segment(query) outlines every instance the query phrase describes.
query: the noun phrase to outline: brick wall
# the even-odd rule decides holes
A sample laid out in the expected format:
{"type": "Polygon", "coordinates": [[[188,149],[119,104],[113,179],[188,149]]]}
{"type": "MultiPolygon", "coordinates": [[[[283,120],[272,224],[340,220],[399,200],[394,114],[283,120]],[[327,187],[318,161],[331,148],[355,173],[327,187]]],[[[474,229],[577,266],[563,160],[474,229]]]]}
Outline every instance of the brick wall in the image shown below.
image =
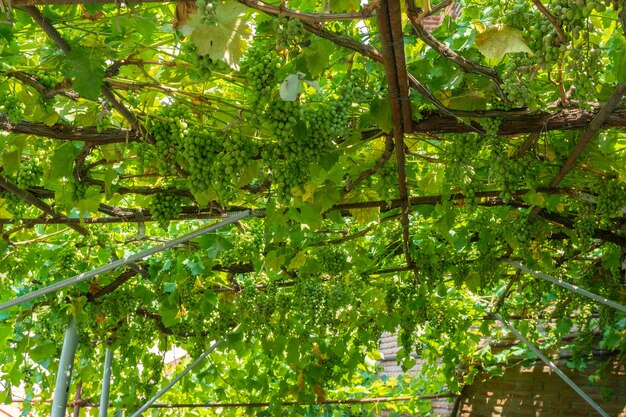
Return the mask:
{"type": "MultiPolygon", "coordinates": [[[[507,368],[502,376],[482,381],[478,380],[464,390],[457,417],[590,417],[599,415],[592,407],[547,366],[539,362],[529,367],[515,366],[507,368]]],[[[592,386],[587,377],[597,369],[597,364],[590,364],[584,374],[569,371],[563,361],[556,361],[557,366],[563,371],[586,393],[595,401],[612,417],[626,417],[626,365],[615,360],[607,370],[607,374],[601,381],[592,386]]]]}
{"type": "MultiPolygon", "coordinates": [[[[540,361],[531,366],[508,366],[502,376],[490,378],[478,376],[472,385],[465,388],[459,400],[459,409],[455,417],[595,417],[600,415],[556,374],[540,361]]],[[[574,372],[568,369],[564,361],[555,361],[556,365],[562,370],[612,417],[626,417],[626,361],[619,362],[617,356],[601,381],[592,386],[587,377],[597,370],[598,363],[591,362],[584,373],[574,372]]],[[[382,367],[381,376],[396,377],[403,374],[400,366],[396,364],[396,354],[398,350],[396,336],[388,333],[382,336],[380,346],[383,357],[379,363],[382,367]]],[[[433,400],[433,416],[452,417],[454,399],[433,400]]],[[[423,363],[418,358],[417,364],[410,372],[418,375],[423,363]]]]}

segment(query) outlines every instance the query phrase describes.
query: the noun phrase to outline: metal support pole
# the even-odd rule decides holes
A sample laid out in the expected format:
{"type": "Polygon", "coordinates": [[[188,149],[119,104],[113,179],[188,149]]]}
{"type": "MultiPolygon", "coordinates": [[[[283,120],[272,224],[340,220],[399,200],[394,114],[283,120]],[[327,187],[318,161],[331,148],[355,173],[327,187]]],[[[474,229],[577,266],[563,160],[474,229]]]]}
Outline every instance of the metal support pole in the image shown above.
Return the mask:
{"type": "Polygon", "coordinates": [[[535,346],[522,335],[515,328],[509,324],[497,313],[493,316],[502,323],[506,327],[521,341],[531,350],[563,380],[566,383],[588,403],[596,411],[603,417],[610,417],[608,413],[605,411],[588,395],[562,371],[551,361],[535,346]]]}
{"type": "Polygon", "coordinates": [[[53,398],[52,406],[51,417],[65,417],[66,413],[69,390],[70,385],[74,359],[78,344],[78,334],[75,319],[71,316],[67,327],[61,354],[53,398]]]}
{"type": "Polygon", "coordinates": [[[113,351],[107,346],[105,353],[104,367],[103,370],[102,387],[98,417],[106,417],[107,415],[109,399],[110,385],[112,366],[113,351]]]}
{"type": "Polygon", "coordinates": [[[625,313],[626,313],[626,307],[616,302],[588,291],[546,274],[539,271],[534,271],[520,263],[509,259],[505,259],[504,262],[514,267],[529,273],[535,276],[550,282],[575,293],[592,299],[600,303],[616,309],[625,313]]]}
{"type": "Polygon", "coordinates": [[[183,236],[169,241],[165,243],[139,252],[135,254],[99,267],[89,271],[54,283],[50,285],[1,304],[0,305],[0,311],[22,303],[30,301],[38,297],[78,283],[101,274],[132,263],[162,251],[186,242],[252,215],[252,210],[244,210],[244,211],[233,213],[223,220],[212,225],[202,228],[183,236]]]}
{"type": "Polygon", "coordinates": [[[150,399],[141,407],[137,411],[130,416],[132,417],[138,417],[146,410],[158,399],[177,383],[181,379],[195,367],[204,359],[214,350],[225,341],[221,340],[214,343],[208,350],[203,353],[192,363],[179,374],[174,378],[162,389],[150,399]]]}

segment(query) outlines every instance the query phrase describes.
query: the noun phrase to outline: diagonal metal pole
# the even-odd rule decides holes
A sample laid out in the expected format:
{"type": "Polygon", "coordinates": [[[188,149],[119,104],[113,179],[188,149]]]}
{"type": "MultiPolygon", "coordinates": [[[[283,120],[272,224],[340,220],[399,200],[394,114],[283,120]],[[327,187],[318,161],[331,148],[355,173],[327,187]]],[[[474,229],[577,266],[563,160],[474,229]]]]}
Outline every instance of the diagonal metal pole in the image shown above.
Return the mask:
{"type": "Polygon", "coordinates": [[[608,413],[605,411],[587,394],[562,371],[551,361],[535,346],[513,327],[509,324],[497,313],[493,316],[502,323],[506,327],[521,341],[531,350],[563,380],[566,383],[588,403],[599,414],[604,417],[610,417],[608,413]]]}
{"type": "Polygon", "coordinates": [[[212,345],[208,350],[203,353],[178,375],[170,381],[167,385],[151,398],[141,407],[137,411],[130,416],[133,417],[137,417],[141,415],[144,411],[151,407],[153,403],[169,390],[171,388],[181,379],[195,367],[219,346],[225,341],[223,340],[219,340],[212,345]]]}
{"type": "Polygon", "coordinates": [[[54,283],[50,285],[32,292],[0,304],[0,311],[12,307],[58,290],[67,287],[71,286],[101,274],[129,264],[145,258],[159,252],[189,241],[193,239],[250,216],[252,215],[252,210],[245,210],[243,211],[234,213],[219,222],[209,226],[201,228],[195,231],[157,246],[142,251],[124,258],[96,268],[89,271],[54,283]]]}
{"type": "Polygon", "coordinates": [[[66,417],[67,403],[75,354],[78,346],[78,333],[75,318],[70,316],[64,339],[59,365],[53,397],[51,417],[66,417]]]}
{"type": "Polygon", "coordinates": [[[107,347],[105,353],[105,357],[103,370],[102,387],[98,417],[107,417],[108,406],[109,400],[110,384],[111,376],[113,352],[111,348],[107,347]]]}
{"type": "Polygon", "coordinates": [[[626,306],[620,304],[616,302],[588,291],[539,271],[532,270],[520,263],[507,258],[504,262],[514,267],[529,273],[575,293],[592,299],[600,303],[616,309],[625,313],[626,313],[626,306]]]}

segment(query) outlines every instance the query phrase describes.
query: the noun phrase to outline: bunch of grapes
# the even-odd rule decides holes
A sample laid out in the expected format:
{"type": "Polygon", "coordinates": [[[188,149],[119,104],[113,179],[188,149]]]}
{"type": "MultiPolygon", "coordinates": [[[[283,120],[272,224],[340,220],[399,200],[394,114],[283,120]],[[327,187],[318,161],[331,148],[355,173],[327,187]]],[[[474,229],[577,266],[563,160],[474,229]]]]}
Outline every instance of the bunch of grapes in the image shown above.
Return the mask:
{"type": "Polygon", "coordinates": [[[527,168],[528,168],[527,161],[523,159],[512,159],[507,155],[502,147],[494,146],[491,153],[490,179],[501,191],[501,198],[506,202],[511,200],[514,192],[524,179],[527,168]]]}
{"type": "Polygon", "coordinates": [[[592,205],[584,204],[576,216],[576,221],[574,227],[574,229],[582,247],[584,248],[588,248],[597,226],[596,222],[597,220],[592,205]]]}
{"type": "Polygon", "coordinates": [[[597,211],[602,217],[607,218],[614,216],[616,214],[626,206],[626,184],[616,179],[611,179],[603,183],[600,188],[597,199],[597,211]]]}
{"type": "Polygon", "coordinates": [[[19,188],[23,189],[27,189],[31,187],[39,185],[42,179],[43,175],[43,170],[39,164],[39,161],[35,158],[32,157],[27,160],[21,164],[20,168],[16,176],[16,182],[19,188]]]}
{"type": "Polygon", "coordinates": [[[296,304],[298,305],[300,314],[304,317],[310,318],[312,322],[317,324],[326,308],[326,291],[322,280],[318,277],[302,277],[295,286],[295,291],[294,296],[296,304]]]}
{"type": "Polygon", "coordinates": [[[181,148],[184,138],[188,132],[188,123],[194,120],[193,114],[187,106],[181,105],[168,105],[161,108],[148,118],[146,125],[148,133],[154,138],[156,149],[158,155],[157,162],[157,167],[160,172],[165,175],[175,174],[176,170],[176,164],[175,162],[177,150],[181,148]]]}
{"type": "Polygon", "coordinates": [[[66,270],[72,271],[75,267],[78,260],[77,249],[75,245],[71,245],[71,246],[62,250],[59,255],[57,263],[58,268],[62,271],[68,271],[66,270]]]}
{"type": "Polygon", "coordinates": [[[27,208],[26,204],[18,197],[12,193],[4,190],[0,190],[0,196],[3,200],[2,206],[14,219],[18,220],[23,218],[27,208]]]}
{"type": "Polygon", "coordinates": [[[230,72],[231,68],[225,60],[221,59],[214,59],[210,58],[208,54],[206,55],[201,55],[195,54],[196,59],[195,60],[194,71],[198,79],[210,78],[213,72],[222,73],[226,73],[230,72]]]}
{"type": "Polygon", "coordinates": [[[222,265],[232,265],[241,264],[247,262],[251,262],[258,258],[263,249],[263,239],[259,229],[254,229],[248,233],[232,233],[231,235],[232,248],[223,252],[220,258],[222,265]]]}
{"type": "Polygon", "coordinates": [[[469,134],[471,135],[453,135],[451,140],[448,144],[446,148],[450,156],[451,163],[446,165],[445,172],[445,177],[449,182],[450,186],[457,183],[463,183],[467,172],[472,163],[478,156],[481,150],[480,142],[481,138],[477,135],[469,134]]]}
{"type": "Polygon", "coordinates": [[[183,198],[175,194],[166,192],[154,195],[151,202],[150,211],[153,217],[162,228],[167,228],[170,219],[177,216],[181,213],[182,209],[183,198]]]}
{"type": "Polygon", "coordinates": [[[520,65],[513,57],[509,62],[506,69],[503,74],[503,83],[499,86],[507,96],[508,100],[516,107],[525,107],[532,101],[532,91],[530,87],[528,79],[523,72],[524,70],[522,65],[520,65]]]}
{"type": "Polygon", "coordinates": [[[0,110],[8,117],[9,121],[14,123],[19,122],[23,118],[24,112],[24,107],[17,96],[18,95],[13,95],[6,91],[2,91],[0,94],[0,110]]]}
{"type": "Polygon", "coordinates": [[[279,201],[287,202],[291,196],[294,189],[299,189],[309,179],[308,168],[308,162],[298,159],[284,159],[286,160],[276,162],[272,169],[273,183],[277,188],[279,201]]]}
{"type": "Polygon", "coordinates": [[[210,189],[213,166],[217,156],[223,147],[223,138],[219,138],[215,133],[205,129],[190,129],[188,133],[182,140],[182,153],[188,164],[189,175],[187,181],[192,192],[201,192],[210,189]]]}
{"type": "Polygon", "coordinates": [[[193,310],[197,305],[201,299],[202,294],[201,294],[196,277],[191,275],[180,279],[176,283],[176,292],[179,297],[180,303],[185,306],[187,310],[193,310]]]}
{"type": "Polygon", "coordinates": [[[278,49],[288,49],[293,46],[302,44],[305,40],[307,33],[299,19],[291,19],[283,17],[280,17],[274,20],[274,27],[276,31],[276,44],[278,49]]]}
{"type": "Polygon", "coordinates": [[[137,299],[135,298],[130,290],[123,288],[119,288],[105,297],[100,307],[100,312],[103,316],[105,321],[106,319],[111,324],[115,324],[125,319],[132,314],[138,303],[137,299]]]}
{"type": "Polygon", "coordinates": [[[69,181],[69,184],[71,191],[72,202],[77,202],[82,200],[85,198],[88,187],[88,185],[75,179],[69,181]]]}
{"type": "Polygon", "coordinates": [[[259,153],[259,148],[256,142],[253,138],[242,136],[234,136],[226,139],[224,143],[224,149],[217,157],[212,167],[213,184],[221,200],[224,202],[230,201],[234,197],[237,186],[237,180],[242,171],[254,164],[253,158],[257,157],[259,153]]]}
{"type": "Polygon", "coordinates": [[[462,192],[464,197],[464,202],[465,206],[469,211],[473,211],[477,209],[478,203],[478,199],[476,195],[476,184],[472,181],[468,181],[463,184],[462,192]]]}
{"type": "Polygon", "coordinates": [[[47,89],[51,89],[57,86],[62,80],[52,75],[47,73],[42,73],[44,74],[38,75],[38,79],[39,83],[47,89]]]}
{"type": "Polygon", "coordinates": [[[195,4],[197,8],[197,12],[201,18],[201,23],[208,25],[214,25],[217,23],[216,10],[217,7],[216,0],[196,0],[195,4]]]}
{"type": "Polygon", "coordinates": [[[141,173],[149,172],[156,167],[159,160],[159,156],[154,145],[149,144],[145,142],[130,142],[128,145],[131,150],[137,155],[137,170],[141,173]]]}
{"type": "Polygon", "coordinates": [[[595,87],[594,80],[602,69],[602,50],[598,47],[592,47],[589,42],[582,42],[571,47],[569,55],[569,59],[566,68],[572,79],[572,83],[575,88],[574,92],[574,96],[579,98],[580,102],[584,103],[588,102],[590,97],[594,97],[597,93],[595,87]]]}
{"type": "Polygon", "coordinates": [[[253,91],[250,97],[252,103],[256,110],[255,117],[261,121],[264,117],[263,106],[270,96],[272,89],[278,85],[277,73],[283,64],[281,58],[272,51],[268,51],[267,46],[262,44],[255,44],[247,50],[246,54],[241,64],[242,73],[247,77],[248,81],[246,85],[253,91]]]}
{"type": "Polygon", "coordinates": [[[321,266],[321,270],[327,273],[332,276],[339,275],[346,270],[347,266],[346,254],[341,250],[333,247],[325,246],[317,252],[317,258],[321,266]]]}
{"type": "Polygon", "coordinates": [[[500,128],[502,120],[499,118],[491,117],[483,118],[479,119],[479,123],[484,130],[486,136],[493,137],[497,136],[497,134],[500,128]]]}
{"type": "Polygon", "coordinates": [[[269,107],[265,115],[266,120],[269,122],[271,132],[279,140],[279,144],[283,146],[283,152],[287,158],[289,152],[293,153],[292,157],[298,157],[300,149],[299,149],[296,141],[292,144],[289,140],[294,136],[294,129],[300,117],[300,104],[294,101],[284,101],[280,99],[276,99],[270,103],[269,107]]]}

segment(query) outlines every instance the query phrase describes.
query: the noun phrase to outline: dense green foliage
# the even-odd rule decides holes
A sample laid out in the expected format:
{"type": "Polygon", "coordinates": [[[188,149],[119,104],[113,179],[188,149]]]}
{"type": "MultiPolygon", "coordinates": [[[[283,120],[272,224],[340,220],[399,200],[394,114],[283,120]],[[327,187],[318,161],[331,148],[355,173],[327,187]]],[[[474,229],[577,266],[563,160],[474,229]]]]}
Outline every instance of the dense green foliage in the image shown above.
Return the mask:
{"type": "MultiPolygon", "coordinates": [[[[544,4],[558,28],[529,0],[463,0],[461,17],[447,17],[431,35],[481,70],[467,71],[426,44],[405,17],[404,38],[408,69],[450,111],[445,115],[415,90],[410,97],[416,132],[404,135],[412,268],[407,267],[403,244],[396,158],[384,67],[378,58],[381,45],[376,15],[319,23],[320,15],[296,15],[252,1],[198,0],[195,14],[189,4],[156,3],[46,6],[39,10],[69,45],[65,53],[22,8],[15,7],[0,24],[0,140],[2,176],[17,186],[16,192],[0,189],[0,303],[196,229],[212,218],[250,207],[255,216],[143,261],[144,275],[125,268],[0,313],[0,394],[10,402],[10,388],[23,385],[29,398],[50,398],[65,326],[71,313],[79,322],[80,343],[73,380],[82,382],[83,397],[97,400],[104,348],[115,348],[113,406],[134,409],[166,382],[161,354],[176,345],[197,356],[216,340],[227,339],[205,364],[162,399],[166,402],[270,402],[270,407],[253,409],[257,414],[358,415],[379,411],[380,405],[314,406],[324,400],[458,391],[482,370],[496,374],[510,356],[534,356],[521,346],[493,351],[488,343],[508,336],[489,313],[498,312],[547,351],[563,346],[562,337],[574,329],[571,366],[582,370],[594,346],[626,353],[626,317],[613,310],[518,271],[502,261],[510,258],[623,304],[626,300],[624,269],[626,241],[626,110],[620,95],[610,120],[593,138],[562,181],[550,185],[586,133],[591,119],[626,77],[626,40],[619,1],[551,0],[544,4]],[[407,369],[415,363],[414,352],[428,360],[423,378],[374,379],[379,337],[384,331],[399,333],[398,361],[407,369]],[[54,216],[21,199],[27,194],[58,214],[54,216]],[[283,401],[296,401],[303,406],[280,407],[283,401]]],[[[310,13],[346,13],[362,10],[354,0],[287,0],[285,8],[310,13]]],[[[427,400],[387,405],[395,411],[427,413],[427,400]]],[[[45,416],[47,405],[26,403],[45,416]]],[[[222,414],[239,415],[248,411],[228,408],[222,414]]],[[[212,411],[184,410],[186,416],[212,411]]]]}

